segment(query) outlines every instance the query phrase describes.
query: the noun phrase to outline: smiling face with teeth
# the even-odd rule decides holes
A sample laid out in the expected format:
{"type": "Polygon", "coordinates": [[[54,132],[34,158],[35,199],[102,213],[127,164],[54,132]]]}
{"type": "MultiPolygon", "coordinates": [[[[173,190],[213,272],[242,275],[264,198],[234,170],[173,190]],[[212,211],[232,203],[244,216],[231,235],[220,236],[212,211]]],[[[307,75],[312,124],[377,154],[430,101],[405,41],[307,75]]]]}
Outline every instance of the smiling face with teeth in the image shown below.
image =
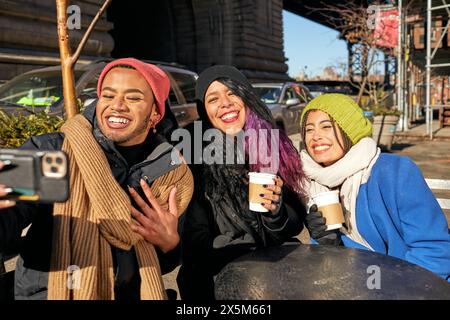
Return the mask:
{"type": "Polygon", "coordinates": [[[218,81],[214,81],[209,86],[205,94],[205,104],[206,112],[211,123],[214,127],[230,135],[235,135],[242,130],[245,124],[246,115],[245,112],[245,105],[242,99],[231,91],[227,86],[218,81]]]}
{"type": "Polygon", "coordinates": [[[156,107],[152,89],[143,76],[137,70],[118,67],[109,71],[106,75],[102,83],[101,93],[96,108],[96,116],[100,129],[105,136],[121,146],[130,146],[139,144],[144,142],[150,129],[152,117],[156,117],[156,107]]]}
{"type": "Polygon", "coordinates": [[[305,143],[308,154],[318,163],[326,167],[327,166],[331,165],[343,157],[345,153],[343,148],[344,142],[341,131],[335,122],[332,122],[328,114],[319,110],[311,110],[307,116],[305,128],[305,143]]]}

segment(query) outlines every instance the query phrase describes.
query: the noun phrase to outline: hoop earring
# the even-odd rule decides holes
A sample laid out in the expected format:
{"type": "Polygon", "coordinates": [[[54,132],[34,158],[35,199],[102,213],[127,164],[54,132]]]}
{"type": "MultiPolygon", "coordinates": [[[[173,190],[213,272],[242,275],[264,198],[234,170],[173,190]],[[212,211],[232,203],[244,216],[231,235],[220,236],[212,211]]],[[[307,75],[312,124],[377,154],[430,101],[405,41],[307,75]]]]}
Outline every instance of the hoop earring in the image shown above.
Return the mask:
{"type": "Polygon", "coordinates": [[[151,120],[151,124],[150,128],[153,128],[153,133],[155,134],[157,132],[156,128],[156,124],[159,122],[160,116],[159,114],[155,114],[155,120],[151,120]]]}

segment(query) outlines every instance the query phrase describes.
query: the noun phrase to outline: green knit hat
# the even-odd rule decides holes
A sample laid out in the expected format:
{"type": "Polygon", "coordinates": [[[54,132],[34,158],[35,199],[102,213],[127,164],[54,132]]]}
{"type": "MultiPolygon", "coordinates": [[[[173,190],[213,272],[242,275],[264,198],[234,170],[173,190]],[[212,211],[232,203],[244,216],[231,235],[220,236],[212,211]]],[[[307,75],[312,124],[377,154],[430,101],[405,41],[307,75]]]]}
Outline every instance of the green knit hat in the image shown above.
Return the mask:
{"type": "Polygon", "coordinates": [[[311,110],[320,110],[328,114],[333,119],[334,119],[339,126],[347,135],[353,144],[355,144],[365,137],[370,137],[372,134],[372,124],[368,119],[364,117],[362,109],[359,106],[352,98],[343,94],[332,93],[321,95],[313,99],[304,109],[301,116],[301,124],[306,113],[311,110]]]}

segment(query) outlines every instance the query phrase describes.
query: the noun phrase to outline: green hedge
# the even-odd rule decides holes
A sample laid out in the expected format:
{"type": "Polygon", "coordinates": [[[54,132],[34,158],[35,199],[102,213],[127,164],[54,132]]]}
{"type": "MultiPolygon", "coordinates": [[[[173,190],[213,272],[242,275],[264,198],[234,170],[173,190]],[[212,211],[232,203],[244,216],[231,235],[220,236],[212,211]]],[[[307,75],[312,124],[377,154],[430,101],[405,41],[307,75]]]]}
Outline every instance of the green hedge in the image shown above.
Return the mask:
{"type": "Polygon", "coordinates": [[[31,136],[39,135],[52,132],[58,131],[64,122],[64,118],[49,115],[44,111],[32,114],[22,115],[10,115],[0,110],[0,148],[16,148],[20,146],[31,136]]]}

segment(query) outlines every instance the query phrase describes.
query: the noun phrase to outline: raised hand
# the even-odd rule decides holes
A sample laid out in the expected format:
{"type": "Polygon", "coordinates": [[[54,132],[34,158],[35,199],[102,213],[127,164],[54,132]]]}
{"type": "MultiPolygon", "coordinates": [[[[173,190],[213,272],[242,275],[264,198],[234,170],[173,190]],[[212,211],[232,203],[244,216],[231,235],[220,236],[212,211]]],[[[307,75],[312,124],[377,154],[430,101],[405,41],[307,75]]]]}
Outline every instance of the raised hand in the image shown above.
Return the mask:
{"type": "Polygon", "coordinates": [[[162,208],[155,197],[152,193],[147,183],[143,179],[140,182],[144,193],[149,201],[150,205],[145,202],[134,189],[130,187],[129,191],[136,204],[139,206],[140,210],[132,207],[131,212],[136,221],[131,227],[133,231],[141,235],[147,241],[157,246],[164,252],[168,252],[176,247],[180,240],[178,232],[178,211],[176,201],[176,196],[177,188],[173,187],[169,194],[168,205],[168,211],[162,208]]]}
{"type": "Polygon", "coordinates": [[[275,215],[279,210],[281,201],[282,193],[283,180],[280,177],[276,176],[275,180],[275,184],[271,185],[266,185],[262,186],[267,190],[267,193],[261,194],[259,195],[262,199],[262,203],[261,204],[275,215]]]}
{"type": "MultiPolygon", "coordinates": [[[[2,209],[14,206],[16,204],[15,201],[7,200],[2,200],[2,197],[6,196],[10,191],[11,193],[11,189],[6,187],[5,185],[0,184],[0,209],[2,209]]],[[[0,169],[1,171],[5,164],[5,163],[1,161],[0,162],[0,169]]]]}

